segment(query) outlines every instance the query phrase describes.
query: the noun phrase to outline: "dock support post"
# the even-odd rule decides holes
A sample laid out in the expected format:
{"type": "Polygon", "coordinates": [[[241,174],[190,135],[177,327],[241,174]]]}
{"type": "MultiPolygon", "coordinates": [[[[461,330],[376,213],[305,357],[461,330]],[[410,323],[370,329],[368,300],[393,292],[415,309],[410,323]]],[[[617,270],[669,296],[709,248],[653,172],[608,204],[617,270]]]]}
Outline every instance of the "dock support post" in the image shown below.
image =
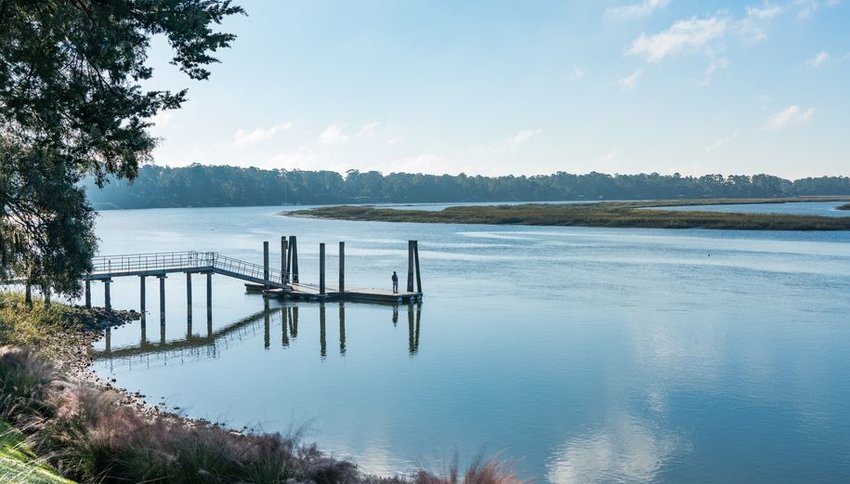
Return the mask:
{"type": "Polygon", "coordinates": [[[163,323],[165,319],[165,283],[166,275],[162,274],[157,276],[159,280],[160,304],[160,315],[161,323],[163,323]]]}
{"type": "Polygon", "coordinates": [[[413,292],[414,288],[413,274],[414,270],[413,265],[414,265],[413,246],[413,240],[408,241],[408,263],[407,286],[407,292],[413,292]]]}
{"type": "Polygon", "coordinates": [[[324,296],[326,291],[325,290],[325,243],[320,243],[319,246],[319,291],[320,295],[324,296]]]}
{"type": "MultiPolygon", "coordinates": [[[[267,283],[269,280],[270,267],[269,262],[269,242],[264,240],[263,245],[263,280],[267,283]]],[[[269,285],[264,285],[265,288],[268,289],[269,285]]]]}
{"type": "Polygon", "coordinates": [[[340,294],[345,293],[345,242],[341,241],[339,243],[339,286],[338,290],[340,294]]]}
{"type": "Polygon", "coordinates": [[[206,272],[206,301],[207,309],[210,310],[212,305],[212,272],[206,272]]]}
{"type": "Polygon", "coordinates": [[[290,251],[291,261],[292,283],[299,283],[299,269],[298,262],[297,243],[297,239],[294,235],[290,237],[290,251]]]}
{"type": "Polygon", "coordinates": [[[140,314],[144,315],[146,308],[146,281],[145,276],[141,275],[143,276],[139,276],[140,280],[140,314]]]}
{"type": "Polygon", "coordinates": [[[417,292],[421,294],[422,290],[421,277],[419,260],[418,241],[413,241],[413,245],[414,261],[415,272],[416,284],[417,292]]]}
{"type": "Polygon", "coordinates": [[[269,351],[270,347],[270,314],[269,299],[264,297],[264,349],[269,351]]]}
{"type": "Polygon", "coordinates": [[[111,306],[111,294],[110,289],[111,283],[111,279],[104,280],[105,303],[105,307],[107,311],[111,311],[112,307],[111,306]]]}
{"type": "Polygon", "coordinates": [[[280,310],[282,326],[282,331],[281,344],[284,348],[289,346],[289,340],[288,333],[289,329],[288,320],[288,311],[286,307],[281,307],[280,310]]]}
{"type": "Polygon", "coordinates": [[[192,305],[192,273],[187,271],[186,275],[187,299],[187,304],[190,309],[192,305]]]}
{"type": "Polygon", "coordinates": [[[87,308],[91,308],[91,284],[90,280],[85,280],[85,307],[87,308]]]}
{"type": "Polygon", "coordinates": [[[285,236],[281,236],[281,241],[280,239],[281,247],[281,283],[286,285],[289,281],[289,278],[287,268],[287,249],[288,244],[285,236]]]}

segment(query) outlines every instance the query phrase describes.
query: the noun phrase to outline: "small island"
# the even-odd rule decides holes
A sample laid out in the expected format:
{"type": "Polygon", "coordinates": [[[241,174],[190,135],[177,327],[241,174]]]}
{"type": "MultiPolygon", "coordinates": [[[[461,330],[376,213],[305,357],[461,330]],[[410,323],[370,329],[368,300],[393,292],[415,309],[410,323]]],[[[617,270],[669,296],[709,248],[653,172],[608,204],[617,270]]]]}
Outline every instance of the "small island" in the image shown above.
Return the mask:
{"type": "MultiPolygon", "coordinates": [[[[515,225],[686,229],[691,228],[737,230],[850,230],[850,217],[831,217],[804,215],[737,213],[692,210],[688,211],[661,210],[662,207],[701,205],[827,201],[846,201],[842,198],[734,199],[669,200],[622,202],[595,202],[583,203],[500,205],[486,206],[456,206],[437,211],[395,209],[370,206],[330,206],[292,212],[285,212],[281,215],[365,221],[435,223],[515,225]]],[[[842,207],[850,207],[849,203],[842,207]]]]}

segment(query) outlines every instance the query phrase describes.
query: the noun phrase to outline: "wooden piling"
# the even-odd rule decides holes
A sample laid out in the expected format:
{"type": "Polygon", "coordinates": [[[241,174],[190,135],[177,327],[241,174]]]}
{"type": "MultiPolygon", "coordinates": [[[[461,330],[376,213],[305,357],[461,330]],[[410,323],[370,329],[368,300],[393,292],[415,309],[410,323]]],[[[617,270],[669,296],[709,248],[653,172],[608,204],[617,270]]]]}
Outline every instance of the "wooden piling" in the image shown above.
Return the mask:
{"type": "Polygon", "coordinates": [[[264,298],[264,349],[269,351],[270,347],[270,313],[269,302],[268,298],[264,298]]]}
{"type": "MultiPolygon", "coordinates": [[[[269,242],[264,240],[263,245],[263,280],[267,282],[269,281],[270,270],[269,253],[269,242]]],[[[265,287],[268,288],[268,286],[265,287]]]]}
{"type": "Polygon", "coordinates": [[[340,302],[339,305],[339,333],[340,353],[343,357],[346,352],[346,345],[345,322],[345,314],[344,303],[340,302]]]}
{"type": "Polygon", "coordinates": [[[90,280],[85,280],[85,307],[87,308],[91,308],[91,284],[90,280]]]}
{"type": "Polygon", "coordinates": [[[413,241],[413,242],[415,273],[417,292],[422,293],[421,275],[420,270],[419,256],[418,245],[418,241],[413,241]]]}
{"type": "Polygon", "coordinates": [[[281,241],[280,239],[281,247],[281,283],[286,285],[289,281],[289,278],[287,268],[287,255],[288,243],[285,236],[281,236],[281,241]]]}
{"type": "Polygon", "coordinates": [[[341,294],[345,292],[345,242],[341,241],[339,243],[339,283],[338,292],[341,294]]]}
{"type": "Polygon", "coordinates": [[[298,262],[297,239],[294,235],[290,237],[290,252],[292,260],[291,270],[292,274],[292,283],[299,283],[299,267],[298,262]]]}
{"type": "Polygon", "coordinates": [[[160,304],[160,312],[161,322],[164,322],[165,316],[165,283],[166,275],[162,274],[157,276],[159,280],[160,304]]]}
{"type": "Polygon", "coordinates": [[[211,308],[212,302],[212,272],[206,272],[206,302],[208,313],[211,308]]]}
{"type": "Polygon", "coordinates": [[[146,308],[146,281],[145,276],[141,275],[143,276],[139,276],[140,280],[140,313],[144,316],[146,308]]]}
{"type": "Polygon", "coordinates": [[[414,286],[413,276],[414,270],[413,241],[408,241],[408,263],[407,286],[407,292],[413,292],[414,286]]]}
{"type": "Polygon", "coordinates": [[[285,266],[285,272],[287,275],[288,280],[292,281],[292,262],[293,242],[292,237],[294,236],[289,236],[289,243],[288,241],[289,250],[287,254],[285,266]]]}
{"type": "Polygon", "coordinates": [[[325,295],[325,243],[320,243],[319,246],[319,292],[321,296],[325,295]]]}
{"type": "Polygon", "coordinates": [[[281,307],[280,309],[282,328],[281,343],[282,347],[289,347],[288,327],[289,329],[288,320],[288,311],[286,307],[281,307]]]}
{"type": "Polygon", "coordinates": [[[111,303],[111,293],[110,289],[111,283],[111,279],[106,279],[108,280],[104,280],[105,305],[106,311],[111,311],[112,308],[111,303]]]}
{"type": "Polygon", "coordinates": [[[192,273],[187,271],[186,276],[187,299],[187,304],[190,308],[192,304],[192,273]]]}

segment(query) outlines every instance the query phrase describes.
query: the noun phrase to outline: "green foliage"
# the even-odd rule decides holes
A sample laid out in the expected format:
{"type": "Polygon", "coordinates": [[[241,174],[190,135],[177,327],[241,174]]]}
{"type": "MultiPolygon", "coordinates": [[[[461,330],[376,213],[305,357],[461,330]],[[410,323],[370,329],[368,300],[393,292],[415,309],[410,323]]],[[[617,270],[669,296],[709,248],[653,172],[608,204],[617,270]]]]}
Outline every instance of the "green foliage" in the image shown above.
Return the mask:
{"type": "Polygon", "coordinates": [[[23,434],[9,425],[5,422],[0,421],[0,482],[9,482],[33,484],[69,483],[73,482],[58,475],[56,471],[41,463],[25,443],[23,434]]]}
{"type": "Polygon", "coordinates": [[[175,168],[146,165],[131,184],[116,181],[98,189],[95,177],[84,181],[91,201],[97,209],[123,208],[278,205],[289,204],[468,202],[582,200],[631,200],[724,197],[779,197],[825,195],[850,195],[850,177],[810,178],[792,181],[767,175],[735,176],[708,175],[700,177],[664,176],[658,174],[610,175],[595,173],[576,175],[561,172],[551,175],[486,177],[413,174],[348,171],[345,176],[330,171],[271,170],[195,164],[187,167],[175,168]]]}
{"type": "Polygon", "coordinates": [[[78,184],[87,173],[101,186],[108,175],[129,179],[136,176],[140,163],[147,161],[156,142],[147,132],[151,117],[161,110],[179,108],[185,100],[186,91],[147,91],[140,83],[152,77],[153,70],[145,64],[152,36],[166,36],[174,52],[173,62],[192,79],[205,79],[210,75],[205,66],[217,61],[210,54],[229,45],[235,36],[210,29],[226,16],[243,12],[228,0],[125,0],[103,1],[77,0],[0,0],[0,256],[0,280],[17,279],[64,294],[79,294],[78,274],[89,269],[96,241],[92,231],[93,212],[78,184]]]}

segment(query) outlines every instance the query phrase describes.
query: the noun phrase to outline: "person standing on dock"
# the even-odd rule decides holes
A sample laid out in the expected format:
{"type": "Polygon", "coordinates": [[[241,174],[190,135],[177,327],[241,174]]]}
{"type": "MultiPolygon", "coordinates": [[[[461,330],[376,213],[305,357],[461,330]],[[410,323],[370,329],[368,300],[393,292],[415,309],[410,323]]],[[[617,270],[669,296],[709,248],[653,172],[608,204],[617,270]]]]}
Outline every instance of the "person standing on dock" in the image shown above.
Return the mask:
{"type": "Polygon", "coordinates": [[[396,294],[398,293],[398,277],[396,273],[396,271],[394,271],[391,278],[392,279],[393,293],[396,294]]]}

